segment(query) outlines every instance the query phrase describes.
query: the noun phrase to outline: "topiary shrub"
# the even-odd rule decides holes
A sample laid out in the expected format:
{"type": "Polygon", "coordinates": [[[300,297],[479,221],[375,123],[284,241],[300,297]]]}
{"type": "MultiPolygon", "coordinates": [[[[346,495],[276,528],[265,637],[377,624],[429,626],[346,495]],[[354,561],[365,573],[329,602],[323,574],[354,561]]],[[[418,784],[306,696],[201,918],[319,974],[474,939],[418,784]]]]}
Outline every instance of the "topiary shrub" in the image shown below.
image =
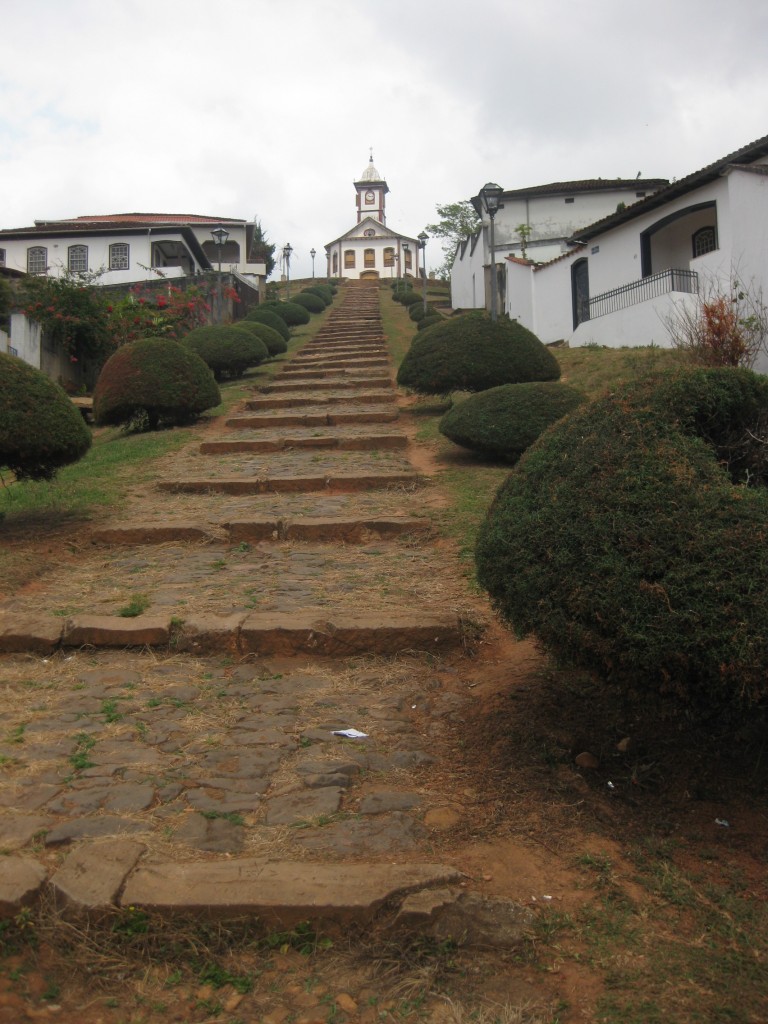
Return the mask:
{"type": "Polygon", "coordinates": [[[243,322],[254,322],[263,323],[277,331],[284,340],[288,342],[290,338],[290,331],[286,322],[275,312],[260,306],[248,312],[243,322]]]}
{"type": "Polygon", "coordinates": [[[310,322],[310,313],[303,305],[292,302],[285,302],[276,300],[264,303],[261,308],[275,312],[280,316],[289,327],[305,325],[310,322]]]}
{"type": "Polygon", "coordinates": [[[235,324],[239,329],[246,330],[263,343],[267,350],[267,354],[271,357],[286,352],[288,347],[287,343],[279,333],[265,323],[245,319],[235,324]]]}
{"type": "Polygon", "coordinates": [[[437,313],[429,314],[417,323],[417,331],[422,331],[431,326],[444,320],[443,316],[437,313]]]}
{"type": "Polygon", "coordinates": [[[227,377],[239,377],[249,368],[258,365],[266,359],[269,355],[266,345],[247,328],[233,325],[212,325],[195,328],[182,339],[181,343],[199,356],[212,371],[217,381],[227,377]]]}
{"type": "Polygon", "coordinates": [[[504,619],[521,635],[533,632],[561,663],[587,668],[638,692],[647,688],[673,695],[694,711],[705,712],[735,704],[755,705],[768,697],[768,545],[765,541],[768,518],[768,379],[741,369],[710,369],[685,372],[628,386],[583,407],[552,428],[528,451],[498,493],[479,534],[476,553],[478,577],[504,619]]]}
{"type": "Polygon", "coordinates": [[[334,293],[333,289],[328,286],[320,284],[315,285],[311,285],[304,289],[305,293],[318,295],[324,302],[326,306],[332,304],[334,293]]]}
{"type": "Polygon", "coordinates": [[[444,414],[439,424],[440,432],[455,443],[470,450],[516,462],[527,448],[536,441],[543,431],[579,406],[586,397],[581,391],[559,381],[548,381],[504,385],[477,393],[456,405],[444,414]]]}
{"type": "Polygon", "coordinates": [[[470,313],[458,318],[442,321],[416,335],[398,370],[397,383],[422,394],[445,395],[457,390],[475,392],[509,383],[519,383],[540,380],[557,380],[561,370],[556,359],[534,334],[515,321],[500,319],[494,322],[485,313],[470,313]]]}
{"type": "Polygon", "coordinates": [[[408,311],[410,319],[417,323],[428,315],[435,313],[434,307],[428,304],[425,311],[424,303],[423,305],[423,298],[421,302],[412,304],[408,307],[408,311]]]}
{"type": "Polygon", "coordinates": [[[323,311],[327,304],[324,299],[315,294],[307,292],[301,292],[296,296],[294,301],[305,308],[311,313],[319,313],[323,311]]]}
{"type": "Polygon", "coordinates": [[[141,339],[119,348],[104,365],[96,384],[93,397],[94,420],[99,424],[127,424],[145,413],[148,429],[194,422],[202,412],[219,404],[220,394],[212,373],[204,361],[190,348],[169,339],[156,337],[141,339]]]}
{"type": "Polygon", "coordinates": [[[7,466],[18,479],[44,480],[53,478],[58,468],[79,460],[91,446],[91,434],[80,413],[61,387],[40,371],[15,356],[0,353],[0,466],[7,466]]]}
{"type": "Polygon", "coordinates": [[[416,304],[423,304],[423,295],[418,292],[413,290],[410,290],[403,293],[400,298],[401,304],[406,307],[410,307],[416,304]]]}

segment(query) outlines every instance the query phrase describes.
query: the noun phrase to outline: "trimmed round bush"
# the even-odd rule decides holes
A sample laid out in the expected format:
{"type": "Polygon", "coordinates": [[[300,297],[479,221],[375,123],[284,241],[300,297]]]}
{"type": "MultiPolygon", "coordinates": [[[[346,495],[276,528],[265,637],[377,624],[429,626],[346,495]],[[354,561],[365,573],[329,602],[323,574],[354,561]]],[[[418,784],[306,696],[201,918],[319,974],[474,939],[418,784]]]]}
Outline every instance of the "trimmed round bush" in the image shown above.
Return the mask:
{"type": "Polygon", "coordinates": [[[307,292],[301,292],[296,296],[294,301],[298,304],[303,306],[311,313],[319,313],[323,311],[327,305],[326,301],[319,296],[315,294],[307,292]]]}
{"type": "Polygon", "coordinates": [[[418,323],[420,321],[430,314],[434,314],[434,307],[428,304],[425,311],[423,300],[421,302],[411,304],[408,308],[409,317],[413,321],[418,323]]]}
{"type": "Polygon", "coordinates": [[[493,322],[485,313],[472,313],[435,324],[416,335],[398,370],[397,383],[421,394],[445,395],[457,390],[475,392],[510,383],[520,383],[539,380],[558,380],[561,368],[554,356],[535,335],[518,323],[503,318],[493,322]]]}
{"type": "Polygon", "coordinates": [[[60,467],[77,461],[87,452],[91,444],[91,433],[84,422],[81,414],[61,387],[40,371],[16,356],[0,353],[0,466],[7,466],[19,480],[47,480],[53,478],[60,467]]]}
{"type": "Polygon", "coordinates": [[[581,391],[558,381],[548,381],[504,385],[474,394],[450,409],[440,420],[439,429],[442,434],[458,445],[476,452],[516,462],[547,428],[578,407],[586,397],[581,391]]]}
{"type": "Polygon", "coordinates": [[[245,319],[235,324],[239,329],[246,330],[261,341],[265,346],[270,357],[286,352],[288,347],[286,342],[280,333],[264,323],[245,319]]]}
{"type": "Polygon", "coordinates": [[[768,697],[768,543],[768,466],[765,449],[768,426],[768,379],[743,369],[692,370],[630,385],[581,408],[551,428],[532,446],[500,489],[480,531],[476,551],[478,577],[501,615],[521,635],[534,633],[560,663],[589,669],[636,692],[648,689],[672,695],[697,712],[707,713],[735,704],[755,705],[768,697]]]}
{"type": "Polygon", "coordinates": [[[227,377],[239,377],[249,368],[258,365],[269,357],[266,345],[248,329],[234,325],[210,325],[196,328],[183,337],[181,343],[199,356],[211,370],[217,380],[227,377]]]}
{"type": "Polygon", "coordinates": [[[324,300],[326,306],[331,304],[333,300],[334,292],[332,288],[326,285],[317,284],[315,285],[311,285],[304,289],[305,292],[311,294],[315,294],[324,300]]]}
{"type": "Polygon", "coordinates": [[[290,331],[287,324],[276,312],[260,307],[256,307],[248,312],[243,322],[254,322],[263,323],[277,331],[287,343],[290,338],[290,331]]]}
{"type": "Polygon", "coordinates": [[[422,331],[434,324],[442,322],[445,318],[440,314],[437,313],[429,314],[427,316],[417,322],[417,331],[422,331]]]}
{"type": "Polygon", "coordinates": [[[203,360],[188,347],[166,338],[150,337],[122,346],[106,362],[97,381],[93,397],[94,420],[99,424],[127,424],[145,412],[149,429],[194,422],[202,412],[219,404],[220,393],[211,371],[203,360]]]}
{"type": "Polygon", "coordinates": [[[275,312],[280,316],[289,327],[308,324],[310,320],[310,313],[303,305],[292,302],[285,302],[278,300],[274,300],[262,304],[261,308],[275,312]]]}
{"type": "Polygon", "coordinates": [[[423,304],[423,295],[415,290],[409,290],[402,294],[400,298],[401,304],[406,307],[410,307],[416,304],[423,304]]]}

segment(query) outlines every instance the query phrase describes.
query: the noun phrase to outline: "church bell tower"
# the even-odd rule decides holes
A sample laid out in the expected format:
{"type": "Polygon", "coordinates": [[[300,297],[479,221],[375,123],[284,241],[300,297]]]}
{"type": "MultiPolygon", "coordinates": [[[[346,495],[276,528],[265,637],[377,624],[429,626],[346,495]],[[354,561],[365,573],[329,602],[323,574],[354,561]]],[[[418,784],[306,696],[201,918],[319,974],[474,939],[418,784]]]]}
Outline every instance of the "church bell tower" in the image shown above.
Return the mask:
{"type": "Polygon", "coordinates": [[[385,196],[389,190],[387,185],[373,164],[372,151],[369,162],[358,181],[354,182],[356,193],[357,215],[357,223],[369,217],[379,221],[383,226],[386,222],[385,205],[385,196]]]}

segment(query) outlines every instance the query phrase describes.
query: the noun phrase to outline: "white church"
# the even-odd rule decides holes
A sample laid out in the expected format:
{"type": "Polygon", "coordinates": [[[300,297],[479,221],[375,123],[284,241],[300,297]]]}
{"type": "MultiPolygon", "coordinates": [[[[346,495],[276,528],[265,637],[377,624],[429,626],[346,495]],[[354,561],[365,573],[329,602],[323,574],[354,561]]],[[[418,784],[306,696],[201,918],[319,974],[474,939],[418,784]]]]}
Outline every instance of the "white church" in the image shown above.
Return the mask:
{"type": "Polygon", "coordinates": [[[372,153],[368,165],[354,185],[356,192],[356,224],[345,233],[325,246],[328,277],[350,280],[373,280],[410,276],[421,277],[421,252],[418,239],[397,233],[386,226],[386,196],[389,190],[387,183],[375,168],[372,153]]]}

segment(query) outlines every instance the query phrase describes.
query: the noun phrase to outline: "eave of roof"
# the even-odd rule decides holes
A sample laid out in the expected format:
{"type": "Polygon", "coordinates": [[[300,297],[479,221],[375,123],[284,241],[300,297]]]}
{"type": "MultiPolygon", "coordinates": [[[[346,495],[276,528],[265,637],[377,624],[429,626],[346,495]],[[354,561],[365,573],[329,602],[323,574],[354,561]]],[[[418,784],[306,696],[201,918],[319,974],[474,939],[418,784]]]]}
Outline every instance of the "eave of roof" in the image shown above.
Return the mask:
{"type": "MultiPolygon", "coordinates": [[[[651,189],[655,190],[666,187],[669,183],[668,179],[661,178],[641,179],[606,179],[599,178],[560,182],[555,182],[542,185],[504,191],[500,198],[502,203],[506,200],[523,199],[544,196],[573,195],[581,193],[592,193],[608,191],[645,191],[651,189]]],[[[479,194],[470,200],[479,216],[482,212],[482,202],[479,194]]]]}
{"type": "Polygon", "coordinates": [[[579,230],[577,238],[569,240],[573,245],[580,241],[587,241],[609,229],[630,221],[681,196],[715,180],[732,169],[731,165],[739,165],[748,164],[762,157],[768,156],[768,136],[764,136],[691,174],[628,207],[579,230]]]}
{"type": "Polygon", "coordinates": [[[52,220],[35,220],[35,226],[42,225],[52,226],[69,224],[73,225],[97,223],[111,224],[126,223],[137,225],[178,224],[233,224],[242,225],[247,222],[241,218],[227,218],[198,215],[176,214],[142,213],[130,213],[106,215],[88,215],[71,218],[52,220]]]}

